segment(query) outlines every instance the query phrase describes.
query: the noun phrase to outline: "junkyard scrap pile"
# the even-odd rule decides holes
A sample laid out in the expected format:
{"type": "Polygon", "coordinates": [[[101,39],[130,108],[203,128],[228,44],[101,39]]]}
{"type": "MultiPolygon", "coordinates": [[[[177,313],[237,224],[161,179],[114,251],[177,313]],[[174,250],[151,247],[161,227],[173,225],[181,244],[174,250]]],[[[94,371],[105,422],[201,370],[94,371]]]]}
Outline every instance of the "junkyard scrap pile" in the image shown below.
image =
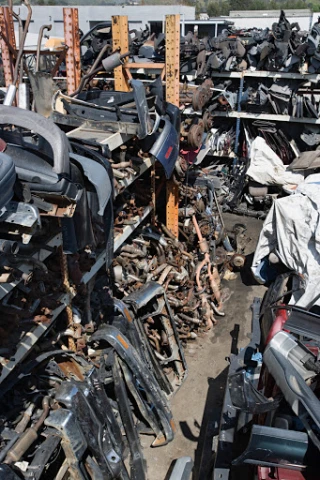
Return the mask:
{"type": "MultiPolygon", "coordinates": [[[[251,270],[250,281],[269,287],[263,301],[255,297],[249,346],[232,353],[213,465],[205,478],[220,479],[242,478],[318,479],[320,440],[319,377],[319,258],[320,161],[319,22],[307,33],[287,21],[284,11],[270,30],[248,32],[245,38],[227,29],[217,38],[199,38],[190,32],[179,41],[168,27],[166,35],[142,31],[121,32],[122,46],[115,42],[117,25],[127,25],[122,17],[113,17],[113,29],[107,22],[99,24],[79,38],[76,9],[65,9],[65,41],[53,52],[42,46],[43,26],[35,53],[23,47],[33,12],[28,0],[24,0],[30,15],[20,26],[19,51],[14,47],[12,7],[0,7],[0,36],[4,81],[0,117],[0,479],[81,479],[164,480],[151,475],[140,438],[150,436],[150,447],[160,447],[179,438],[170,407],[179,388],[184,389],[188,371],[186,353],[214,331],[216,323],[224,321],[236,276],[251,270]],[[245,215],[264,220],[253,261],[248,256],[250,242],[245,215]],[[170,41],[180,59],[180,72],[173,68],[166,50],[170,41]],[[225,211],[239,215],[231,228],[226,226],[225,211]]],[[[202,479],[186,451],[166,477],[172,480],[202,479]]],[[[168,15],[167,24],[178,20],[168,15]]]]}

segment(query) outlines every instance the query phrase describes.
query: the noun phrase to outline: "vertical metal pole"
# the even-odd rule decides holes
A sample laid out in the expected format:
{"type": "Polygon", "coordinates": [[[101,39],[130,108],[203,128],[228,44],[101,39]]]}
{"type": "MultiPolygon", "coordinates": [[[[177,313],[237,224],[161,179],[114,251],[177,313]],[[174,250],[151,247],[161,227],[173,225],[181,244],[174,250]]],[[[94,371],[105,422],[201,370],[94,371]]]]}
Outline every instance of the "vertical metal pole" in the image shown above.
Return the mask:
{"type": "Polygon", "coordinates": [[[156,223],[156,170],[155,163],[154,163],[151,168],[151,199],[153,208],[151,216],[151,221],[152,225],[155,225],[156,223]]]}
{"type": "Polygon", "coordinates": [[[180,57],[180,14],[175,15],[166,15],[166,100],[174,105],[179,106],[179,79],[180,57]]]}
{"type": "MultiPolygon", "coordinates": [[[[239,154],[239,139],[240,135],[241,119],[237,117],[236,122],[236,133],[235,144],[235,148],[234,150],[236,155],[233,162],[234,167],[236,165],[239,154]]],[[[241,112],[241,103],[243,91],[244,82],[244,78],[243,73],[240,79],[240,83],[238,95],[238,101],[237,112],[241,112]]]]}
{"type": "MultiPolygon", "coordinates": [[[[120,48],[121,55],[125,53],[129,50],[128,25],[128,16],[123,16],[118,15],[116,16],[112,16],[112,27],[113,49],[114,51],[120,48]]],[[[131,91],[123,68],[124,67],[120,66],[114,69],[115,89],[117,91],[122,91],[126,92],[131,91]]]]}
{"type": "Polygon", "coordinates": [[[63,8],[64,28],[65,43],[67,47],[66,56],[66,64],[67,86],[68,95],[72,93],[79,87],[81,76],[80,49],[79,23],[78,14],[78,8],[63,8]]]}
{"type": "MultiPolygon", "coordinates": [[[[65,289],[66,293],[71,294],[71,289],[69,281],[68,265],[67,261],[67,257],[63,251],[63,246],[59,247],[60,257],[60,262],[62,278],[63,285],[65,289]]],[[[67,319],[68,323],[68,327],[72,329],[73,323],[73,318],[72,303],[70,298],[70,303],[66,307],[67,319]]],[[[76,345],[74,340],[72,337],[68,337],[68,348],[75,352],[76,350],[76,345]]]]}
{"type": "MultiPolygon", "coordinates": [[[[180,58],[180,15],[167,15],[166,18],[166,100],[171,103],[179,107],[179,80],[180,58]]],[[[179,233],[178,222],[179,190],[177,185],[171,180],[168,180],[166,187],[166,227],[178,238],[179,233]]]]}
{"type": "Polygon", "coordinates": [[[5,86],[7,87],[13,83],[14,59],[14,55],[16,51],[16,46],[13,20],[12,11],[10,7],[0,7],[0,44],[3,64],[4,72],[5,86]]]}

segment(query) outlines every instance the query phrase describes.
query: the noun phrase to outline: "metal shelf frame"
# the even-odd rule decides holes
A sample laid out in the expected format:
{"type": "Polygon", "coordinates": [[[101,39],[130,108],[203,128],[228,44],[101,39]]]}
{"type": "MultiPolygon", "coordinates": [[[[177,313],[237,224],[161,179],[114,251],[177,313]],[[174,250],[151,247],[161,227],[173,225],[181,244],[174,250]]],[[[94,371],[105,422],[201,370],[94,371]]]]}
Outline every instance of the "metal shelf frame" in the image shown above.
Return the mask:
{"type": "Polygon", "coordinates": [[[285,72],[258,71],[246,70],[242,72],[213,72],[209,75],[213,78],[244,78],[248,77],[261,78],[285,79],[298,80],[306,80],[314,82],[318,82],[320,79],[320,74],[301,73],[285,72]]]}
{"type": "MultiPolygon", "coordinates": [[[[39,260],[43,262],[45,260],[52,254],[52,248],[62,246],[62,234],[58,233],[48,240],[44,247],[32,255],[32,257],[39,260]],[[45,248],[47,245],[48,249],[45,248]]],[[[22,280],[17,280],[10,283],[0,283],[0,301],[17,286],[22,280]]],[[[33,266],[22,263],[19,267],[19,270],[23,272],[28,274],[33,270],[33,266]]]]}
{"type": "MultiPolygon", "coordinates": [[[[289,115],[270,114],[258,113],[232,111],[226,112],[217,111],[212,114],[214,118],[228,118],[241,119],[264,120],[282,122],[300,123],[320,125],[320,119],[304,117],[302,118],[293,117],[289,115]]],[[[202,116],[202,112],[193,110],[191,107],[183,110],[183,114],[189,115],[202,116]]]]}
{"type": "Polygon", "coordinates": [[[139,165],[139,172],[135,175],[131,175],[128,177],[121,179],[117,179],[117,181],[121,187],[123,187],[119,192],[116,188],[115,191],[116,196],[123,191],[123,188],[126,189],[144,173],[149,169],[155,164],[155,158],[153,157],[148,157],[143,160],[143,163],[139,165]]]}
{"type": "Polygon", "coordinates": [[[262,120],[275,121],[280,122],[303,123],[320,125],[320,119],[312,118],[299,118],[293,117],[289,115],[267,114],[259,113],[241,112],[237,112],[231,111],[233,112],[220,112],[213,117],[237,118],[243,119],[262,120]]]}
{"type": "MultiPolygon", "coordinates": [[[[17,368],[28,356],[37,343],[54,325],[56,320],[66,307],[70,307],[77,293],[74,289],[60,295],[57,301],[59,305],[51,312],[50,319],[46,322],[35,325],[31,330],[23,334],[21,339],[16,346],[15,354],[8,361],[2,357],[1,362],[3,367],[0,376],[0,383],[2,387],[2,391],[6,391],[7,383],[3,383],[9,375],[17,372],[17,368]]],[[[87,138],[103,145],[107,145],[111,151],[116,149],[135,136],[137,125],[130,124],[109,130],[91,128],[91,126],[85,124],[67,133],[68,138],[87,138]]],[[[174,48],[170,51],[166,65],[167,77],[166,81],[167,87],[167,100],[177,104],[179,97],[179,42],[180,36],[179,15],[169,15],[166,20],[167,24],[167,32],[174,40],[174,48]]],[[[143,214],[135,218],[135,224],[125,225],[121,234],[117,235],[114,240],[114,253],[118,250],[121,246],[148,216],[154,209],[154,205],[149,205],[144,208],[143,214]]],[[[144,173],[154,165],[155,159],[152,157],[144,159],[137,173],[126,178],[118,180],[120,188],[116,195],[128,187],[144,173]]],[[[106,254],[105,249],[98,254],[95,262],[91,269],[82,276],[82,283],[87,284],[103,268],[107,269],[106,260],[106,254]]],[[[126,45],[124,32],[127,28],[127,17],[116,16],[112,18],[113,25],[118,32],[115,36],[123,53],[126,49],[126,45]]],[[[73,91],[78,84],[77,55],[77,48],[71,50],[72,55],[73,69],[68,86],[68,91],[73,91]]],[[[170,217],[174,227],[178,220],[177,191],[169,189],[174,198],[172,204],[174,210],[170,217]]],[[[124,74],[125,69],[121,67],[116,73],[116,83],[121,86],[121,90],[127,90],[124,74]]],[[[6,296],[19,282],[14,282],[10,284],[0,284],[0,300],[6,296]]],[[[52,247],[59,247],[63,245],[62,234],[60,233],[48,241],[47,246],[52,247]]],[[[48,249],[43,248],[33,255],[43,261],[52,253],[52,248],[48,249]]],[[[70,16],[78,14],[72,9],[64,9],[69,21],[68,26],[70,27],[70,16]]],[[[27,273],[31,268],[26,265],[19,268],[27,273]]],[[[73,40],[74,32],[70,30],[69,37],[73,40]]]]}
{"type": "MultiPolygon", "coordinates": [[[[130,236],[147,217],[151,212],[153,208],[152,206],[147,206],[144,211],[143,215],[141,217],[137,216],[136,221],[133,225],[126,225],[123,230],[123,232],[115,237],[114,242],[114,252],[116,252],[130,236]]],[[[98,256],[95,262],[90,271],[85,273],[82,278],[82,283],[87,284],[100,269],[104,266],[109,267],[106,264],[106,254],[103,250],[98,256]]]]}
{"type": "MultiPolygon", "coordinates": [[[[65,308],[71,304],[72,300],[77,295],[69,292],[70,293],[63,293],[58,300],[59,305],[52,311],[51,317],[48,322],[37,325],[33,330],[26,333],[18,344],[14,356],[10,359],[8,363],[4,365],[0,377],[0,384],[23,362],[40,338],[45,335],[54,324],[58,316],[62,313],[65,308]]],[[[144,211],[143,215],[141,217],[137,216],[135,224],[125,226],[123,232],[115,237],[114,244],[114,251],[115,253],[130,236],[147,217],[151,212],[153,208],[152,206],[147,206],[144,211]]],[[[82,283],[87,284],[98,272],[103,267],[107,268],[106,261],[106,255],[105,250],[98,255],[95,263],[92,267],[90,271],[85,273],[82,278],[82,283]]]]}

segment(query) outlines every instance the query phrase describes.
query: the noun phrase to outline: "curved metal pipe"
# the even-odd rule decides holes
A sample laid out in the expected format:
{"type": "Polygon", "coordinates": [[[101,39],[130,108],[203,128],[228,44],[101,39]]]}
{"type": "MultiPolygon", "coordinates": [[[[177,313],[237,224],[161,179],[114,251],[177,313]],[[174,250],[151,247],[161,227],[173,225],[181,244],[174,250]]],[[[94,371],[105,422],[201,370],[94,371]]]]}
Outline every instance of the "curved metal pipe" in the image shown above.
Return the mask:
{"type": "Polygon", "coordinates": [[[19,434],[23,433],[25,430],[30,420],[32,415],[35,408],[35,404],[34,403],[30,403],[30,404],[25,411],[22,418],[19,422],[15,428],[15,432],[19,434]]]}
{"type": "Polygon", "coordinates": [[[44,422],[49,412],[50,404],[50,398],[49,396],[45,396],[42,402],[43,412],[38,420],[33,427],[33,429],[37,432],[44,422]]]}
{"type": "Polygon", "coordinates": [[[205,258],[204,260],[203,260],[197,264],[195,275],[196,283],[199,290],[202,290],[202,284],[200,280],[201,271],[204,266],[206,265],[207,261],[205,258]]]}
{"type": "Polygon", "coordinates": [[[151,280],[153,279],[151,278],[156,278],[157,276],[158,275],[168,266],[166,262],[158,267],[153,271],[147,275],[147,282],[151,280]]]}
{"type": "Polygon", "coordinates": [[[180,318],[185,321],[195,324],[199,325],[201,323],[199,319],[188,316],[182,313],[178,313],[179,318],[180,318]]]}
{"type": "Polygon", "coordinates": [[[37,45],[37,54],[35,70],[37,72],[39,71],[40,61],[41,44],[44,30],[48,30],[49,32],[52,28],[52,25],[50,24],[48,25],[43,25],[40,27],[37,45]]]}
{"type": "Polygon", "coordinates": [[[18,264],[28,264],[38,268],[43,271],[43,272],[48,273],[48,269],[45,264],[41,261],[33,257],[19,255],[17,256],[11,256],[8,258],[9,264],[17,265],[18,264]]]}
{"type": "MultiPolygon", "coordinates": [[[[72,93],[68,96],[73,97],[79,93],[80,93],[87,83],[90,77],[91,77],[100,71],[101,69],[100,62],[101,64],[102,59],[108,48],[110,48],[110,44],[106,43],[101,50],[98,55],[91,68],[89,72],[81,78],[80,84],[78,88],[72,93]]],[[[127,53],[120,56],[120,58],[124,58],[129,55],[129,51],[127,53]]]]}
{"type": "Polygon", "coordinates": [[[49,412],[50,404],[50,396],[45,396],[42,402],[43,412],[37,422],[23,433],[13,447],[8,453],[4,461],[5,464],[9,464],[17,462],[21,459],[24,454],[38,438],[38,431],[43,424],[49,412]]]}
{"type": "MultiPolygon", "coordinates": [[[[213,292],[218,303],[218,310],[222,309],[221,294],[220,289],[215,277],[216,275],[212,272],[211,271],[211,264],[209,264],[208,269],[208,274],[211,288],[213,292]]],[[[214,272],[215,269],[216,271],[216,267],[212,267],[214,272]]]]}
{"type": "Polygon", "coordinates": [[[139,248],[132,245],[123,245],[121,249],[121,252],[125,252],[133,254],[135,254],[138,256],[142,257],[146,257],[147,256],[147,252],[144,250],[139,248]]]}
{"type": "Polygon", "coordinates": [[[168,274],[169,274],[173,267],[170,265],[168,265],[163,271],[161,275],[158,280],[158,282],[161,286],[163,284],[168,274]]]}
{"type": "Polygon", "coordinates": [[[0,251],[1,253],[10,254],[17,254],[19,250],[19,246],[17,242],[15,241],[0,239],[0,251]]]}
{"type": "Polygon", "coordinates": [[[131,253],[124,251],[123,250],[120,254],[120,256],[127,258],[134,259],[135,259],[141,256],[139,253],[131,253]]]}
{"type": "MultiPolygon", "coordinates": [[[[23,0],[23,2],[26,6],[28,10],[28,13],[23,32],[21,37],[19,40],[19,49],[17,57],[14,71],[13,76],[13,84],[15,87],[18,79],[20,64],[22,58],[25,42],[29,27],[32,15],[32,9],[29,0],[23,0]]],[[[12,4],[11,7],[12,9],[12,4]]]]}

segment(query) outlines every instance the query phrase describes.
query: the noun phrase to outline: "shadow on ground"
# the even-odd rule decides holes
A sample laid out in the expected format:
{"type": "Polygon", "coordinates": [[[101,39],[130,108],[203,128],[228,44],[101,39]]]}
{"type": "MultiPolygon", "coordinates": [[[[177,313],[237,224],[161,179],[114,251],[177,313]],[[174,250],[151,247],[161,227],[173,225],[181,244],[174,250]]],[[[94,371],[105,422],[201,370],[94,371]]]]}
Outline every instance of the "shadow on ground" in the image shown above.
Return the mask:
{"type": "Polygon", "coordinates": [[[208,387],[205,406],[203,416],[197,447],[195,452],[194,465],[193,480],[206,480],[211,478],[213,469],[213,459],[212,442],[214,436],[218,435],[221,412],[223,402],[224,392],[228,370],[228,366],[215,378],[208,378],[208,387]]]}
{"type": "MultiPolygon", "coordinates": [[[[200,429],[197,448],[195,452],[193,480],[211,480],[214,463],[214,455],[212,443],[214,437],[218,435],[225,388],[228,374],[228,365],[216,378],[208,378],[208,387],[203,416],[200,429]]],[[[238,354],[238,345],[240,328],[240,324],[234,324],[234,328],[230,331],[231,343],[230,354],[238,354]]]]}

